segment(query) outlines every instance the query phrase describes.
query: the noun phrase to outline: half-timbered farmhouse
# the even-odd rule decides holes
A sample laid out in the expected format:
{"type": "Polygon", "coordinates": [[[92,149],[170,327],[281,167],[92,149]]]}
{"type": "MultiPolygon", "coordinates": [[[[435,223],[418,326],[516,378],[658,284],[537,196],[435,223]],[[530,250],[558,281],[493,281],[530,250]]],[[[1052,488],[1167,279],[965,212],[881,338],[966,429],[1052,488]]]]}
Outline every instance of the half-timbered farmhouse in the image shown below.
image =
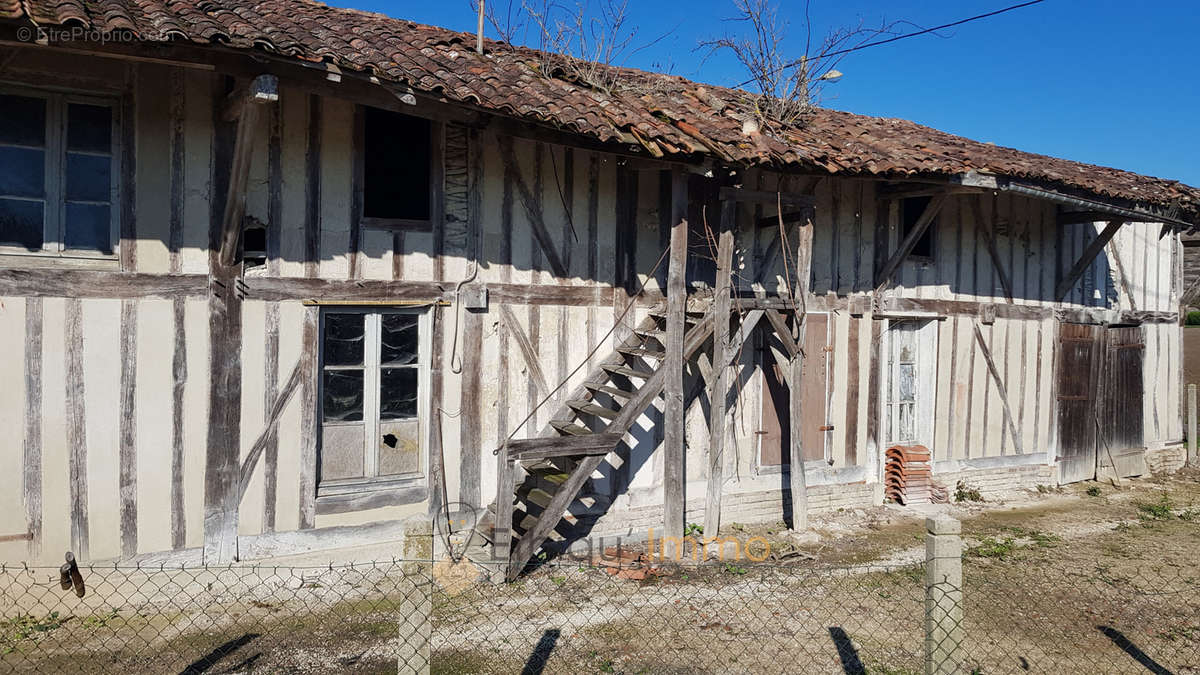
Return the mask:
{"type": "Polygon", "coordinates": [[[1173,469],[1180,465],[1182,233],[1200,223],[1200,190],[1173,182],[979,143],[907,122],[818,109],[789,127],[756,120],[747,93],[639,71],[619,71],[611,91],[570,78],[543,55],[464,34],[302,0],[0,0],[0,429],[0,560],[59,560],[66,549],[87,561],[193,548],[209,562],[394,538],[407,518],[483,508],[478,528],[495,554],[518,570],[543,546],[586,534],[682,534],[685,525],[780,520],[802,529],[809,512],[882,503],[886,447],[926,445],[933,482],[950,488],[963,479],[987,492],[1173,469]]]}

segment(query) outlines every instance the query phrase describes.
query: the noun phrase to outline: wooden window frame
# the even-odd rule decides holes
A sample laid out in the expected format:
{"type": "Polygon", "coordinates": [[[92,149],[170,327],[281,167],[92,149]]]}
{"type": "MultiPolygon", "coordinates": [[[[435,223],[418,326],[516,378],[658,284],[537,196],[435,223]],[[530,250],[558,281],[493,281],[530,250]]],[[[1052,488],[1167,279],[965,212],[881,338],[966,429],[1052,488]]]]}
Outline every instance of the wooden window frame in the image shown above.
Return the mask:
{"type": "Polygon", "coordinates": [[[880,366],[882,370],[879,427],[881,434],[882,449],[898,443],[923,445],[933,452],[935,439],[934,425],[936,417],[939,322],[932,317],[914,316],[888,319],[884,329],[885,341],[880,366]],[[893,437],[889,420],[894,402],[895,379],[893,365],[898,329],[903,325],[913,325],[913,338],[916,351],[914,374],[914,387],[916,395],[913,413],[915,438],[902,441],[893,437]]]}
{"type": "MultiPolygon", "coordinates": [[[[368,217],[363,215],[365,200],[365,182],[362,178],[366,171],[364,149],[366,145],[365,105],[355,105],[354,139],[355,195],[357,207],[356,219],[361,229],[396,232],[432,233],[436,222],[441,219],[444,163],[444,144],[445,124],[441,121],[417,115],[409,115],[429,122],[430,126],[429,207],[429,219],[417,219],[368,217]]],[[[404,115],[409,113],[381,108],[389,112],[404,115]]]]}
{"type": "MultiPolygon", "coordinates": [[[[924,234],[916,241],[917,245],[925,237],[929,237],[929,245],[930,255],[921,255],[911,251],[904,261],[920,265],[930,265],[935,263],[938,247],[938,230],[941,213],[939,213],[928,226],[924,234]]],[[[915,199],[923,199],[927,204],[930,198],[922,197],[906,197],[896,201],[896,217],[895,240],[890,248],[893,252],[898,249],[907,236],[909,228],[905,221],[905,202],[915,199]]]]}
{"type": "Polygon", "coordinates": [[[354,510],[355,498],[369,496],[369,504],[366,508],[423,501],[427,496],[429,460],[426,440],[432,412],[430,405],[432,341],[432,313],[425,308],[329,306],[321,309],[318,327],[319,343],[317,390],[318,449],[316,462],[318,513],[354,510]],[[358,422],[332,423],[339,426],[364,426],[364,477],[320,479],[321,448],[320,443],[326,423],[324,416],[324,339],[327,314],[364,314],[364,379],[363,420],[358,422]],[[378,477],[378,452],[376,447],[380,426],[378,389],[380,366],[380,317],[385,314],[409,314],[418,316],[418,378],[417,413],[420,468],[415,473],[378,477]]]}
{"type": "Polygon", "coordinates": [[[120,95],[82,92],[0,82],[0,94],[38,98],[46,101],[45,177],[44,184],[43,241],[41,250],[32,251],[24,247],[0,244],[0,267],[16,268],[44,264],[67,265],[79,264],[106,267],[119,266],[120,246],[120,229],[123,205],[122,164],[122,101],[120,95]],[[70,103],[106,107],[111,111],[109,211],[109,240],[111,253],[81,249],[65,249],[66,200],[67,107],[70,103]]]}

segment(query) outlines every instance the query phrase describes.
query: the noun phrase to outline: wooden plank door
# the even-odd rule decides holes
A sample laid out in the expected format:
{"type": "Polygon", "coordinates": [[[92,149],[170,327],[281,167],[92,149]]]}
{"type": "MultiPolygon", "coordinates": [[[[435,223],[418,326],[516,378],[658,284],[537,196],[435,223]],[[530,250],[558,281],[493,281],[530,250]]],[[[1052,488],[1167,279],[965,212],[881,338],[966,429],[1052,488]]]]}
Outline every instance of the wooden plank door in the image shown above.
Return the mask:
{"type": "Polygon", "coordinates": [[[1097,436],[1096,432],[1099,389],[1098,364],[1103,346],[1103,329],[1098,326],[1062,323],[1059,330],[1059,356],[1057,372],[1058,455],[1059,477],[1060,485],[1095,478],[1097,436]]]}
{"type": "MultiPolygon", "coordinates": [[[[831,431],[827,426],[829,315],[810,313],[807,318],[804,365],[801,385],[802,407],[805,419],[802,424],[804,456],[806,460],[820,460],[826,457],[826,439],[831,431]]],[[[790,463],[790,404],[787,380],[788,365],[778,363],[767,355],[762,366],[762,412],[760,424],[760,466],[777,466],[790,463]]]]}
{"type": "Polygon", "coordinates": [[[1144,392],[1143,369],[1145,347],[1142,327],[1111,327],[1105,331],[1105,356],[1101,374],[1103,386],[1098,450],[1100,466],[1113,468],[1118,476],[1125,477],[1145,474],[1147,470],[1145,459],[1143,396],[1144,392]]]}

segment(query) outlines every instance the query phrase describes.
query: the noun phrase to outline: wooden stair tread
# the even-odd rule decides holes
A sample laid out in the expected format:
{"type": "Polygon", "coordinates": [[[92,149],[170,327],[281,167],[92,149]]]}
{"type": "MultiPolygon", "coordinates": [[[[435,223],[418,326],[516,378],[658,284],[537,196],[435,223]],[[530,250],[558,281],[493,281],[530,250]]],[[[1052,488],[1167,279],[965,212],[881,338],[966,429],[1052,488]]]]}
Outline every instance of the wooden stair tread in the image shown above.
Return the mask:
{"type": "Polygon", "coordinates": [[[587,385],[587,388],[593,392],[604,393],[616,398],[627,400],[634,396],[637,392],[628,391],[608,385],[595,384],[597,385],[587,385]]]}
{"type": "Polygon", "coordinates": [[[648,348],[644,346],[637,346],[635,347],[619,347],[616,351],[631,356],[636,356],[649,357],[660,360],[665,359],[665,351],[648,348]]]}
{"type": "Polygon", "coordinates": [[[618,375],[646,380],[653,376],[653,372],[640,371],[627,366],[619,365],[605,365],[601,367],[606,371],[618,375]]]}
{"type": "Polygon", "coordinates": [[[567,405],[578,412],[584,414],[600,416],[609,419],[613,419],[618,416],[619,412],[600,405],[592,401],[577,400],[573,401],[568,401],[567,405]]]}
{"type": "Polygon", "coordinates": [[[561,433],[568,435],[581,436],[585,436],[593,434],[590,430],[575,424],[570,421],[550,421],[552,426],[561,433]]]}

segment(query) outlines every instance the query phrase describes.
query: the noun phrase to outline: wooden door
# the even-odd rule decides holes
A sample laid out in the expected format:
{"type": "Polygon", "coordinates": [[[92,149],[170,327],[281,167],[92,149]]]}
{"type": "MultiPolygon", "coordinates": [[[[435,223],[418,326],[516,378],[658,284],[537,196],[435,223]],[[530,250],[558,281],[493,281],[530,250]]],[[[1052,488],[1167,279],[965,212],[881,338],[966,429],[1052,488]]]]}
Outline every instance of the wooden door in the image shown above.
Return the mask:
{"type": "Polygon", "coordinates": [[[1098,450],[1100,466],[1113,468],[1117,476],[1124,477],[1144,474],[1147,470],[1144,454],[1143,366],[1145,346],[1142,327],[1111,327],[1105,331],[1105,352],[1103,366],[1101,370],[1102,396],[1098,450]]]}
{"type": "MultiPolygon", "coordinates": [[[[824,459],[826,455],[826,440],[831,430],[828,425],[828,347],[829,316],[825,314],[809,314],[807,319],[805,355],[801,387],[803,422],[803,453],[806,461],[824,459]]],[[[762,412],[760,426],[760,466],[776,466],[790,463],[790,400],[786,374],[791,370],[787,362],[779,363],[767,355],[762,366],[762,412]]]]}
{"type": "Polygon", "coordinates": [[[1097,407],[1099,400],[1098,364],[1103,346],[1103,329],[1098,326],[1062,323],[1059,330],[1059,355],[1057,371],[1058,457],[1059,483],[1070,483],[1095,478],[1097,407]]]}

